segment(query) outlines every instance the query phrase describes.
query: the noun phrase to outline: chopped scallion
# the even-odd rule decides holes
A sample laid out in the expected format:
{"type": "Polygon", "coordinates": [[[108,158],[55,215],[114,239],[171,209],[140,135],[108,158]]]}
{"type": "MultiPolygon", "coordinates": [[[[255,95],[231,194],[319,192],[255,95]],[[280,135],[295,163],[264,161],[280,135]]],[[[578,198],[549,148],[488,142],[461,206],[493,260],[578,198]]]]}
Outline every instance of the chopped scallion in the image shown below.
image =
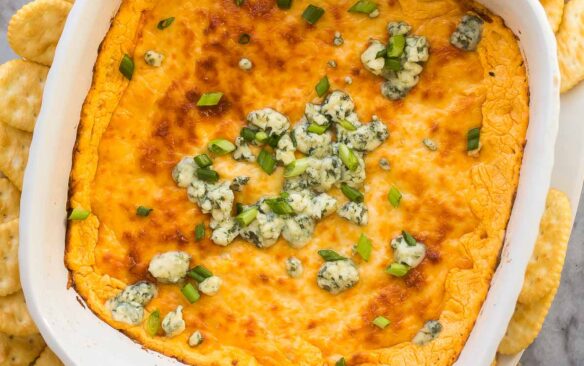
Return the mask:
{"type": "Polygon", "coordinates": [[[241,225],[239,226],[245,227],[255,220],[256,217],[259,211],[257,207],[252,207],[242,212],[235,217],[236,221],[241,225]]]}
{"type": "Polygon", "coordinates": [[[290,9],[292,4],[292,0],[277,0],[277,6],[281,9],[290,9]]]}
{"type": "Polygon", "coordinates": [[[347,258],[343,256],[332,250],[326,249],[322,250],[319,250],[318,253],[325,261],[330,262],[335,261],[346,260],[347,258]]]}
{"type": "Polygon", "coordinates": [[[349,170],[354,171],[358,168],[359,164],[359,161],[356,155],[353,150],[346,145],[344,144],[339,144],[339,156],[342,161],[349,170]]]}
{"type": "Polygon", "coordinates": [[[392,263],[391,265],[386,268],[386,272],[391,275],[397,277],[402,277],[406,275],[409,271],[409,266],[399,263],[392,263]]]}
{"type": "Polygon", "coordinates": [[[354,13],[360,13],[369,14],[376,10],[378,5],[374,2],[369,0],[359,0],[347,11],[354,13]]]}
{"type": "Polygon", "coordinates": [[[146,217],[153,211],[153,209],[145,206],[138,206],[136,210],[136,214],[137,216],[146,217]]]}
{"type": "Polygon", "coordinates": [[[336,361],[335,366],[346,366],[346,362],[344,358],[345,357],[342,357],[336,361]]]}
{"type": "Polygon", "coordinates": [[[282,136],[277,135],[273,134],[268,137],[267,142],[268,145],[275,149],[277,146],[279,141],[282,136]]]}
{"type": "Polygon", "coordinates": [[[199,300],[201,296],[200,295],[198,291],[191,283],[187,283],[181,290],[181,291],[185,297],[191,304],[194,303],[199,300]]]}
{"type": "Polygon", "coordinates": [[[195,230],[195,240],[198,241],[204,239],[205,235],[205,224],[203,223],[199,223],[201,224],[196,225],[195,230]]]}
{"type": "Polygon", "coordinates": [[[246,33],[242,33],[239,38],[238,42],[243,45],[249,44],[251,40],[251,36],[250,35],[246,33]]]}
{"type": "Polygon", "coordinates": [[[404,230],[402,230],[402,235],[404,239],[409,246],[415,246],[417,243],[416,239],[408,232],[404,230]]]}
{"type": "Polygon", "coordinates": [[[391,71],[398,71],[402,70],[402,65],[400,59],[388,58],[385,60],[384,68],[391,71]]]}
{"type": "Polygon", "coordinates": [[[468,151],[472,151],[478,149],[480,145],[480,128],[473,128],[468,131],[467,140],[467,149],[468,151]]]}
{"type": "Polygon", "coordinates": [[[394,208],[398,208],[400,204],[402,197],[402,195],[400,191],[394,186],[393,188],[392,186],[388,194],[388,198],[391,204],[394,208]]]}
{"type": "Polygon", "coordinates": [[[379,316],[375,318],[372,323],[381,329],[383,329],[387,327],[391,322],[386,318],[382,316],[379,316]]]}
{"type": "Polygon", "coordinates": [[[198,108],[199,107],[208,107],[217,105],[223,97],[223,93],[221,92],[210,92],[208,93],[204,93],[199,99],[197,103],[198,108]]]}
{"type": "Polygon", "coordinates": [[[155,336],[158,332],[160,327],[160,311],[157,309],[150,313],[150,314],[146,323],[146,329],[147,333],[151,336],[155,336]]]}
{"type": "Polygon", "coordinates": [[[317,84],[315,87],[316,92],[319,97],[321,97],[325,95],[328,91],[330,87],[328,76],[325,75],[317,84]]]}
{"type": "Polygon", "coordinates": [[[341,190],[344,195],[350,200],[358,203],[363,202],[364,198],[364,194],[359,191],[358,190],[351,187],[345,183],[341,183],[341,190]]]}
{"type": "Polygon", "coordinates": [[[133,75],[135,66],[134,63],[133,59],[127,54],[125,54],[122,59],[119,66],[119,70],[127,80],[132,80],[133,75]]]}
{"type": "Polygon", "coordinates": [[[329,127],[328,125],[322,126],[315,123],[311,123],[307,129],[308,132],[313,133],[320,135],[324,133],[328,128],[329,127]]]}
{"type": "Polygon", "coordinates": [[[254,141],[256,137],[256,131],[248,127],[244,127],[240,132],[240,135],[245,141],[250,142],[254,141]]]}
{"type": "Polygon", "coordinates": [[[259,143],[263,143],[267,141],[269,137],[269,136],[266,132],[262,131],[260,131],[256,133],[255,138],[259,143]]]}
{"type": "Polygon", "coordinates": [[[323,8],[310,4],[304,11],[302,15],[302,16],[306,22],[307,21],[309,24],[313,25],[324,15],[325,11],[323,8]]]}
{"type": "Polygon", "coordinates": [[[80,208],[73,208],[68,218],[68,220],[79,221],[84,220],[88,218],[90,214],[90,212],[91,211],[80,208]]]}
{"type": "Polygon", "coordinates": [[[234,0],[236,5],[236,6],[240,7],[238,6],[244,5],[242,4],[246,1],[244,0],[234,0]]]}
{"type": "Polygon", "coordinates": [[[390,37],[387,47],[387,57],[391,58],[395,58],[400,57],[403,53],[405,46],[405,36],[403,35],[395,35],[390,37]]]}
{"type": "Polygon", "coordinates": [[[356,128],[352,123],[347,120],[344,119],[339,122],[338,123],[345,129],[349,131],[355,131],[356,129],[356,128]]]}
{"type": "Polygon", "coordinates": [[[211,169],[207,168],[198,168],[196,172],[198,178],[206,182],[213,183],[217,182],[219,179],[219,174],[215,171],[211,169]]]}
{"type": "Polygon", "coordinates": [[[372,249],[372,243],[370,239],[362,233],[359,239],[355,248],[355,250],[365,261],[369,261],[371,255],[372,249]]]}
{"type": "Polygon", "coordinates": [[[285,199],[281,198],[278,198],[274,199],[268,199],[264,201],[276,215],[291,215],[295,213],[295,212],[288,202],[285,199]]]}
{"type": "Polygon", "coordinates": [[[209,151],[217,155],[224,155],[229,153],[235,150],[236,148],[234,144],[229,141],[225,139],[214,139],[209,142],[207,146],[209,151]]]}
{"type": "Polygon", "coordinates": [[[266,173],[270,175],[275,171],[276,165],[276,160],[271,153],[264,149],[263,148],[257,158],[257,161],[260,166],[266,173]]]}
{"type": "Polygon", "coordinates": [[[286,166],[284,172],[284,177],[287,178],[298,176],[304,173],[308,167],[310,161],[306,158],[301,158],[303,159],[299,159],[295,160],[286,166]]]}
{"type": "Polygon", "coordinates": [[[197,265],[197,266],[187,272],[188,276],[194,279],[198,282],[203,282],[205,279],[213,276],[213,273],[205,267],[201,265],[197,265]]]}
{"type": "Polygon", "coordinates": [[[159,21],[158,25],[157,23],[157,28],[160,30],[166,29],[167,28],[174,22],[175,18],[176,17],[170,17],[159,21]]]}
{"type": "Polygon", "coordinates": [[[206,154],[199,154],[201,155],[197,155],[194,159],[195,163],[201,168],[205,168],[210,166],[212,165],[212,161],[210,157],[206,154]]]}

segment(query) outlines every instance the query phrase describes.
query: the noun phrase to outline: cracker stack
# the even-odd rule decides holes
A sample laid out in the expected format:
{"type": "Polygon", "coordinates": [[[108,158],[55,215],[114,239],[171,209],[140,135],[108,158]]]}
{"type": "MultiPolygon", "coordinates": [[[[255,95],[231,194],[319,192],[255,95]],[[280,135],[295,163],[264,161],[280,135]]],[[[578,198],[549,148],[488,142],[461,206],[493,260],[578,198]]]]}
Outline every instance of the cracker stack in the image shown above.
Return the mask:
{"type": "Polygon", "coordinates": [[[41,104],[44,85],[55,50],[73,1],[59,0],[36,0],[23,7],[11,19],[8,30],[8,41],[15,52],[24,58],[10,61],[0,66],[0,366],[27,366],[32,364],[43,366],[63,365],[58,359],[46,346],[30,316],[27,309],[19,278],[18,261],[18,240],[20,193],[32,135],[41,104]]]}

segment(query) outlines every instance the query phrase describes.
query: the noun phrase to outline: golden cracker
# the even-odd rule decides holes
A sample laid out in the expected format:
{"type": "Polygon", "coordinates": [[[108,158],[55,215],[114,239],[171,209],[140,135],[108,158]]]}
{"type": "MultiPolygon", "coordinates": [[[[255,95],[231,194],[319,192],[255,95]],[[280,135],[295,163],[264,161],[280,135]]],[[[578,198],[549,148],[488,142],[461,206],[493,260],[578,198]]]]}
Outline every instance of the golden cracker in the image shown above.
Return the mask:
{"type": "Polygon", "coordinates": [[[0,121],[19,129],[32,132],[41,106],[42,96],[45,82],[49,68],[32,62],[21,60],[12,60],[0,66],[0,96],[0,121]]]}
{"type": "Polygon", "coordinates": [[[0,333],[0,366],[29,366],[38,356],[45,347],[45,343],[40,335],[38,334],[22,337],[14,336],[0,333]]]}
{"type": "Polygon", "coordinates": [[[20,291],[14,294],[0,298],[0,320],[0,332],[17,336],[26,336],[38,333],[38,331],[27,309],[23,293],[20,291]]]}
{"type": "Polygon", "coordinates": [[[53,352],[47,347],[46,347],[34,364],[34,366],[63,366],[63,364],[53,352]]]}
{"type": "Polygon", "coordinates": [[[13,220],[19,217],[20,195],[20,191],[6,178],[0,178],[0,224],[8,222],[13,220]]]}
{"type": "Polygon", "coordinates": [[[584,0],[571,0],[565,6],[563,17],[556,37],[558,45],[558,55],[562,80],[561,85],[561,92],[565,92],[569,90],[584,79],[584,0]]]}
{"type": "Polygon", "coordinates": [[[502,354],[511,355],[517,354],[528,347],[535,339],[539,333],[558,289],[554,288],[541,299],[534,303],[526,304],[518,303],[515,309],[515,312],[510,322],[506,333],[497,351],[502,354]]]}
{"type": "Polygon", "coordinates": [[[558,31],[561,22],[565,4],[565,0],[540,0],[542,5],[544,8],[548,18],[550,24],[554,33],[558,31]]]}
{"type": "Polygon", "coordinates": [[[35,0],[21,8],[12,18],[9,24],[7,37],[10,45],[15,53],[27,59],[49,66],[52,64],[54,53],[62,32],[69,12],[72,6],[70,2],[59,0],[35,0]]]}
{"type": "Polygon", "coordinates": [[[19,220],[16,219],[11,222],[0,224],[0,296],[4,296],[12,294],[21,289],[19,277],[18,256],[18,230],[19,220]]]}
{"type": "Polygon", "coordinates": [[[30,133],[23,131],[14,128],[0,123],[0,171],[21,191],[22,187],[24,172],[28,158],[28,152],[32,137],[30,133]]]}
{"type": "Polygon", "coordinates": [[[555,287],[559,284],[571,230],[571,222],[572,218],[569,200],[565,194],[556,190],[552,189],[548,195],[546,203],[546,209],[542,217],[540,224],[539,233],[532,256],[528,265],[522,290],[519,299],[520,303],[527,304],[538,301],[551,291],[555,287]]]}

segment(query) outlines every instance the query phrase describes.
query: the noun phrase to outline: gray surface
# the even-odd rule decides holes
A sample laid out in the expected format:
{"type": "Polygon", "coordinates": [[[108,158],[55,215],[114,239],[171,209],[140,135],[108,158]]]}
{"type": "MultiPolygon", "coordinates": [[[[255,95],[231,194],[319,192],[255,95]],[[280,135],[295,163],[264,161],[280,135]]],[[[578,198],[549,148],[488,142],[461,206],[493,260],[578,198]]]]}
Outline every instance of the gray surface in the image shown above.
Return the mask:
{"type": "MultiPolygon", "coordinates": [[[[576,220],[563,274],[561,287],[539,337],[536,341],[527,351],[522,359],[522,364],[529,366],[549,365],[562,366],[579,366],[584,365],[584,306],[584,249],[582,244],[584,237],[584,202],[581,201],[580,213],[576,220]]],[[[0,0],[0,59],[0,63],[15,57],[6,43],[6,26],[11,14],[28,0],[0,0]]]]}

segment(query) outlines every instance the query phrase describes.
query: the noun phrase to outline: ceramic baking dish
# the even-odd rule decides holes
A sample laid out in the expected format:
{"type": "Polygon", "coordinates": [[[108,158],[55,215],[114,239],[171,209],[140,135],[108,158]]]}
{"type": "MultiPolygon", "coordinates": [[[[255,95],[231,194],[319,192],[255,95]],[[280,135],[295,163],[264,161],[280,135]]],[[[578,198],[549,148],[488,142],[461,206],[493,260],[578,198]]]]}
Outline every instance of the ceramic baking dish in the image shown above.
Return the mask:
{"type": "MultiPolygon", "coordinates": [[[[111,20],[120,4],[120,0],[77,0],[71,12],[46,83],[42,107],[30,151],[28,167],[25,176],[21,207],[20,236],[20,267],[22,284],[31,314],[49,345],[67,365],[99,366],[104,365],[180,365],[177,361],[146,350],[102,321],[89,310],[74,290],[67,287],[68,273],[64,265],[64,254],[68,184],[73,150],[81,108],[92,81],[92,73],[99,45],[108,30],[111,20]]],[[[456,364],[460,366],[489,366],[511,316],[521,287],[526,266],[532,251],[550,180],[554,158],[554,148],[558,127],[559,105],[559,76],[555,40],[538,0],[482,0],[483,4],[502,17],[518,37],[528,66],[531,99],[530,120],[523,164],[516,198],[509,224],[499,267],[493,279],[491,288],[475,326],[456,364]]]]}

